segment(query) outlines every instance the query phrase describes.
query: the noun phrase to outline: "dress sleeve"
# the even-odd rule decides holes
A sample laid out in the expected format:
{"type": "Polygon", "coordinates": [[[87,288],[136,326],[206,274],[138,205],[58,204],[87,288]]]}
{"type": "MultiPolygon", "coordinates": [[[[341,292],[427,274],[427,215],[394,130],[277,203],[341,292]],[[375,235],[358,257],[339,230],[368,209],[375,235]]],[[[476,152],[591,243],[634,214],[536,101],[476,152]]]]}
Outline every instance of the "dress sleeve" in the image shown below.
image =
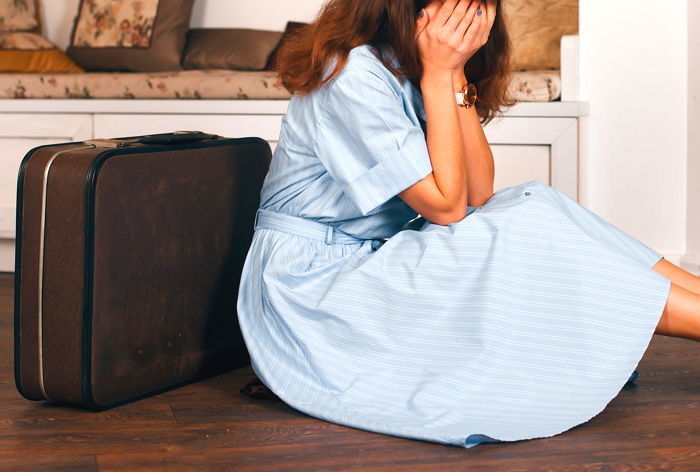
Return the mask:
{"type": "Polygon", "coordinates": [[[369,69],[346,69],[330,83],[317,126],[316,151],[321,162],[333,179],[364,215],[400,192],[428,175],[432,170],[424,133],[420,125],[412,121],[405,111],[401,98],[389,82],[369,69]]]}

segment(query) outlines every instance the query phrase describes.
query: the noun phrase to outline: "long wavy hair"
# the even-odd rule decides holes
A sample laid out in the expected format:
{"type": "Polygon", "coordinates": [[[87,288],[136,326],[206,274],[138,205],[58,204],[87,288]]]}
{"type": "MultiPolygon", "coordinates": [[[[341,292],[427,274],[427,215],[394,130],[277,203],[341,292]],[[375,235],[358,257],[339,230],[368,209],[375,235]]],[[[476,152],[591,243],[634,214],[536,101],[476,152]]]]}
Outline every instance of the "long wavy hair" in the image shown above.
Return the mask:
{"type": "MultiPolygon", "coordinates": [[[[351,48],[368,43],[379,52],[378,59],[397,77],[405,76],[420,90],[422,67],[418,48],[414,38],[417,12],[428,4],[431,0],[327,0],[311,23],[292,32],[280,47],[275,68],[278,75],[278,83],[291,93],[305,94],[333,79],[344,68],[351,48]],[[337,55],[337,62],[332,72],[324,79],[323,75],[329,61],[337,55]],[[393,50],[399,63],[399,67],[392,67],[390,57],[383,53],[388,49],[393,50]]],[[[477,86],[478,96],[475,106],[481,122],[485,124],[502,114],[501,107],[513,106],[516,101],[510,101],[506,95],[511,67],[511,46],[503,15],[501,1],[499,0],[495,19],[487,43],[474,54],[465,67],[469,72],[467,78],[477,86]]]]}

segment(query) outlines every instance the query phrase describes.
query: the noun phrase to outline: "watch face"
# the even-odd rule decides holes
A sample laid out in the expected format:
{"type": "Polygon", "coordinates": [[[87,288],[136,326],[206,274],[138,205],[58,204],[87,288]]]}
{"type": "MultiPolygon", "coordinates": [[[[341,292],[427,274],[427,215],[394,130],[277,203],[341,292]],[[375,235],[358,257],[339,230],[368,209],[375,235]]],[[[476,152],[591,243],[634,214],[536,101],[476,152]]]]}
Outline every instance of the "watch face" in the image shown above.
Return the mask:
{"type": "Polygon", "coordinates": [[[477,91],[475,85],[472,83],[470,83],[467,88],[465,92],[465,96],[466,100],[465,101],[471,105],[475,103],[477,96],[477,91]]]}

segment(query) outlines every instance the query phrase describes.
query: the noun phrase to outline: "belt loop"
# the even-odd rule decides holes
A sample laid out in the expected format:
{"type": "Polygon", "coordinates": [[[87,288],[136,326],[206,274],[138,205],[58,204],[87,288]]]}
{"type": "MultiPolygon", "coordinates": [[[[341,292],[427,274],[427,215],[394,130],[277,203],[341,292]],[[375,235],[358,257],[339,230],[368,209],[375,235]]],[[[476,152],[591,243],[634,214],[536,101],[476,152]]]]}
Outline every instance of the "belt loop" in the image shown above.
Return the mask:
{"type": "Polygon", "coordinates": [[[260,212],[260,211],[259,207],[256,211],[254,219],[254,223],[253,228],[255,230],[257,228],[258,216],[260,212]]]}
{"type": "Polygon", "coordinates": [[[333,242],[333,233],[334,227],[329,224],[327,225],[325,243],[328,244],[332,244],[333,242]]]}

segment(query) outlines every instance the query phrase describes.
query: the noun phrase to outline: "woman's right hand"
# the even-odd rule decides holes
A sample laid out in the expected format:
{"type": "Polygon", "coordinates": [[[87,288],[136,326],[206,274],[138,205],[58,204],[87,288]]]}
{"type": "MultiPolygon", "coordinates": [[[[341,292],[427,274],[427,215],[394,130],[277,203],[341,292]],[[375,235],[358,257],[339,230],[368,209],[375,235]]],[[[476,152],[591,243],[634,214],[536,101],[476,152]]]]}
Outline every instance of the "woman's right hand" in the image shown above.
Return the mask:
{"type": "Polygon", "coordinates": [[[465,64],[479,48],[483,46],[486,40],[481,33],[480,24],[487,21],[485,14],[475,15],[481,4],[480,0],[445,0],[443,4],[438,0],[434,0],[424,8],[425,12],[424,18],[418,17],[416,21],[416,41],[423,66],[423,73],[442,72],[452,72],[465,64]]]}

